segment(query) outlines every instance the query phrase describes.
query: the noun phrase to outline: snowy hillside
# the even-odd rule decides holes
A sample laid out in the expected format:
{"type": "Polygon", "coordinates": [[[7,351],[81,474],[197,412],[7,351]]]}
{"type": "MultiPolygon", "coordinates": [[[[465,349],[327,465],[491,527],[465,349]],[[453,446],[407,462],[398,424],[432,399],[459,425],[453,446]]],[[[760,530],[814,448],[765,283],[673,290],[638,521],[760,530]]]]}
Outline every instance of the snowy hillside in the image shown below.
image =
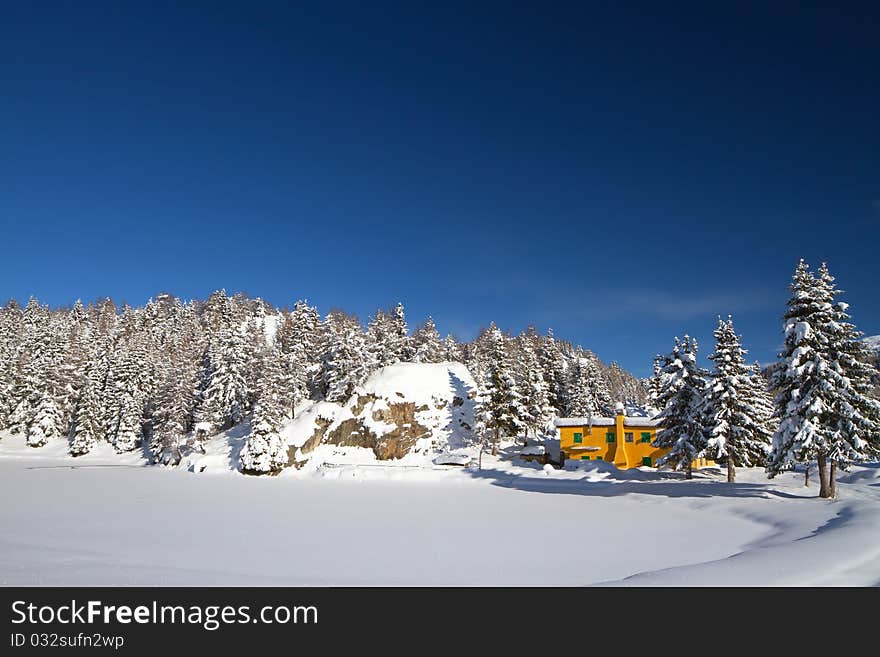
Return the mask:
{"type": "Polygon", "coordinates": [[[870,349],[880,354],[880,335],[876,335],[872,336],[864,337],[863,340],[864,344],[870,349]]]}
{"type": "MultiPolygon", "coordinates": [[[[314,470],[322,465],[359,464],[395,460],[403,464],[430,464],[438,455],[452,452],[470,456],[475,450],[471,429],[474,419],[475,382],[467,367],[459,362],[440,363],[399,363],[382,368],[375,372],[343,403],[321,401],[306,403],[297,409],[296,417],[282,426],[281,434],[288,446],[289,466],[314,470]]],[[[193,472],[228,470],[237,464],[237,454],[250,429],[245,424],[207,440],[204,453],[188,453],[181,462],[180,467],[193,472]]]]}

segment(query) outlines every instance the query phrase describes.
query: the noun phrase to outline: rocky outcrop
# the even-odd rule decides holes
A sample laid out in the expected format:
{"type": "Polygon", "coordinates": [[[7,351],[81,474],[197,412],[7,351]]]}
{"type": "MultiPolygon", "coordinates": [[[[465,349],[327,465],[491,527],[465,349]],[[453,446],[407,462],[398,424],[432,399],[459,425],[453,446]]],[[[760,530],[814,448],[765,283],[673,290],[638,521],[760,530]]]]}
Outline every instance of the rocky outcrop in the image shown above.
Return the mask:
{"type": "Polygon", "coordinates": [[[294,446],[288,446],[288,465],[292,465],[298,468],[308,459],[297,461],[296,454],[299,449],[301,454],[307,454],[316,448],[324,439],[325,433],[332,423],[331,419],[319,417],[315,419],[316,429],[310,438],[308,438],[304,444],[298,448],[294,446]]]}
{"type": "Polygon", "coordinates": [[[370,416],[375,423],[383,423],[393,428],[379,436],[366,423],[366,419],[362,415],[368,403],[377,402],[376,398],[364,403],[364,397],[359,397],[351,411],[359,410],[357,416],[340,422],[327,436],[324,442],[335,445],[360,447],[372,449],[377,459],[382,460],[401,458],[409,452],[418,439],[429,435],[429,430],[416,421],[415,414],[420,410],[414,403],[404,402],[389,402],[371,411],[370,416]]]}

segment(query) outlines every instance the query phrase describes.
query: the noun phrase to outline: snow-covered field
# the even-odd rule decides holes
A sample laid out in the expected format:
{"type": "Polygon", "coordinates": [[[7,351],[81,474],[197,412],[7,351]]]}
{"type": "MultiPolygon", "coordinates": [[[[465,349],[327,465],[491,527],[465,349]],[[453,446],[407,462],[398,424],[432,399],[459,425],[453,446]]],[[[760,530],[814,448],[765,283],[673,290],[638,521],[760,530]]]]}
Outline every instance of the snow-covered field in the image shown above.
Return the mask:
{"type": "Polygon", "coordinates": [[[718,470],[702,471],[694,481],[646,469],[620,472],[601,462],[591,462],[579,470],[559,471],[517,462],[509,452],[498,459],[483,456],[483,469],[398,467],[391,464],[287,470],[279,477],[249,477],[230,470],[197,474],[147,465],[136,455],[117,456],[105,444],[89,455],[74,460],[66,456],[64,440],[39,449],[26,448],[22,438],[4,435],[0,441],[0,584],[9,585],[877,585],[880,581],[880,464],[871,464],[842,475],[838,500],[818,501],[815,485],[804,489],[802,473],[788,473],[768,482],[762,470],[740,471],[737,484],[727,484],[718,470]]]}

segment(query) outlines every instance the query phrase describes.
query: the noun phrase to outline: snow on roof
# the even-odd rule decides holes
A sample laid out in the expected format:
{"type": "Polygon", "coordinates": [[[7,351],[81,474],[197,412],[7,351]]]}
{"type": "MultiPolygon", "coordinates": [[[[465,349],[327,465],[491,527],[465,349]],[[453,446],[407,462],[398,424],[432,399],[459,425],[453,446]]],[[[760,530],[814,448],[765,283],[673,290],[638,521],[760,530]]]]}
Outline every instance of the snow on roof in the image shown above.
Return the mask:
{"type": "Polygon", "coordinates": [[[520,455],[543,455],[547,452],[544,445],[532,445],[523,448],[520,452],[520,455]]]}
{"type": "Polygon", "coordinates": [[[614,426],[615,422],[614,418],[598,416],[594,416],[590,417],[557,418],[554,422],[556,427],[587,426],[614,426]]]}
{"type": "Polygon", "coordinates": [[[658,426],[659,422],[655,418],[643,417],[632,417],[628,416],[624,418],[624,427],[653,427],[658,426]]]}
{"type": "MultiPolygon", "coordinates": [[[[594,416],[591,417],[557,418],[554,422],[555,427],[605,426],[615,426],[615,419],[607,417],[594,416]]],[[[656,427],[659,423],[655,418],[624,416],[624,427],[656,427]]]]}

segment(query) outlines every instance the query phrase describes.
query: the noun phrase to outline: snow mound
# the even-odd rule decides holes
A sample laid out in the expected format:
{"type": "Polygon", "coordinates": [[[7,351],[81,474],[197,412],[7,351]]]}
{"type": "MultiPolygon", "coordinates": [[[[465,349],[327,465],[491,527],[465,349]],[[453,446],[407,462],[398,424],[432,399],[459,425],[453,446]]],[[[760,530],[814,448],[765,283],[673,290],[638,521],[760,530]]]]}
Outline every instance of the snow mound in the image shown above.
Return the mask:
{"type": "Polygon", "coordinates": [[[362,387],[362,392],[390,399],[398,398],[421,405],[430,405],[441,401],[451,403],[456,396],[466,399],[476,386],[472,375],[464,364],[456,362],[442,363],[399,363],[379,369],[369,377],[362,387]]]}

